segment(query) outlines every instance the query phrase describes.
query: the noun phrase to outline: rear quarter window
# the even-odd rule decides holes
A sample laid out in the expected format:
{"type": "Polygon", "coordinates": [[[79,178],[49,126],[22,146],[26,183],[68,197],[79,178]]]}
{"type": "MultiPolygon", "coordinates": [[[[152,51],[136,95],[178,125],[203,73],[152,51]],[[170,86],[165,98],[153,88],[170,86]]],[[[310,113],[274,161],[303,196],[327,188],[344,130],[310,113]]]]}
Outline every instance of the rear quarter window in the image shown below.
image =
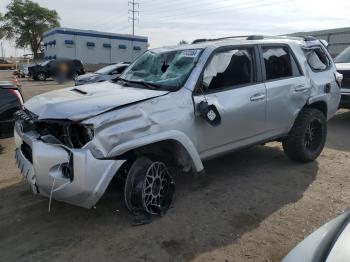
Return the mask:
{"type": "Polygon", "coordinates": [[[314,48],[306,49],[304,51],[307,61],[312,70],[316,72],[321,72],[326,70],[330,68],[331,62],[327,55],[321,47],[312,47],[314,48]]]}

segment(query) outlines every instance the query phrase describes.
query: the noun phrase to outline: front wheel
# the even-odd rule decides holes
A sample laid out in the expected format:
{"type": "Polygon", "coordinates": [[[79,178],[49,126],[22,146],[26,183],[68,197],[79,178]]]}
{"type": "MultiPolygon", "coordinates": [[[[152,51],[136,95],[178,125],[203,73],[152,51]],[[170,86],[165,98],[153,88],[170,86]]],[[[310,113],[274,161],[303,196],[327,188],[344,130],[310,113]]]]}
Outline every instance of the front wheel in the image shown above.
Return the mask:
{"type": "MultiPolygon", "coordinates": [[[[152,161],[146,157],[139,157],[132,165],[128,173],[126,180],[124,192],[124,197],[125,203],[130,212],[136,216],[140,216],[140,214],[153,215],[155,214],[164,215],[169,208],[172,202],[175,189],[175,184],[166,164],[160,161],[152,161]]],[[[145,222],[136,222],[141,223],[145,222]]]]}
{"type": "Polygon", "coordinates": [[[319,156],[323,149],[325,144],[327,133],[327,121],[325,116],[320,110],[312,108],[308,108],[301,111],[294,124],[288,136],[282,141],[283,149],[287,156],[293,160],[301,162],[310,162],[315,160],[319,156]]]}

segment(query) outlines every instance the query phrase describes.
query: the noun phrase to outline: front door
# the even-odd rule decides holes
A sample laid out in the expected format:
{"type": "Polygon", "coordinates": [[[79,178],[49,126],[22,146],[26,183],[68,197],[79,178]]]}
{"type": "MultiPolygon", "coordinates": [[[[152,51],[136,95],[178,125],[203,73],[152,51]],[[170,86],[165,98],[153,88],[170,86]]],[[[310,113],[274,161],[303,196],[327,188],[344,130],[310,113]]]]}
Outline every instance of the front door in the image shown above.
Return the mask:
{"type": "Polygon", "coordinates": [[[255,48],[235,48],[214,54],[203,73],[203,82],[204,90],[197,91],[194,100],[196,107],[196,114],[199,114],[198,110],[199,104],[203,101],[207,101],[208,104],[216,107],[221,118],[221,123],[215,127],[211,125],[201,117],[196,117],[196,129],[198,140],[198,148],[201,156],[205,158],[232,149],[233,144],[238,144],[248,139],[252,139],[265,131],[266,91],[265,85],[258,81],[257,73],[256,52],[255,48]]]}

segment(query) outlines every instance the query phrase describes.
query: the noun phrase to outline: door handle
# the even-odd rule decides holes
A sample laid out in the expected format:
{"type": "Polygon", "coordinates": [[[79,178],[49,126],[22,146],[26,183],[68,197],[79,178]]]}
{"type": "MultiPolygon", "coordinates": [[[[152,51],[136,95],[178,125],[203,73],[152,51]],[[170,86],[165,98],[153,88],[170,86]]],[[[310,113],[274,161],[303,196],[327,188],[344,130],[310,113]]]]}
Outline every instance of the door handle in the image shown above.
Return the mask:
{"type": "Polygon", "coordinates": [[[266,99],[265,98],[265,94],[257,93],[259,94],[254,94],[254,95],[250,97],[250,101],[254,102],[262,100],[266,99]]]}
{"type": "Polygon", "coordinates": [[[295,91],[296,92],[303,92],[309,89],[309,88],[303,85],[297,85],[297,87],[296,85],[294,89],[295,91]]]}

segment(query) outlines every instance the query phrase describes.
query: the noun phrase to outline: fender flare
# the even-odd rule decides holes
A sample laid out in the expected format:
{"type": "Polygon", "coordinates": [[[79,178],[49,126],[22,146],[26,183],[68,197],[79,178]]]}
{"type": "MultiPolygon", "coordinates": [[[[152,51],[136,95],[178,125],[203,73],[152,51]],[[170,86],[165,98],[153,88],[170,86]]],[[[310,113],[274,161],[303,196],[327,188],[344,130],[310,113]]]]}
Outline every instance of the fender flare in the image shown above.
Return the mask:
{"type": "Polygon", "coordinates": [[[173,130],[163,132],[142,137],[120,144],[116,146],[108,153],[107,157],[112,157],[120,155],[137,148],[143,146],[167,140],[173,140],[179,143],[187,152],[192,161],[195,172],[199,172],[203,171],[204,167],[197,150],[190,139],[183,133],[179,131],[173,130]]]}
{"type": "Polygon", "coordinates": [[[313,104],[317,102],[325,102],[327,105],[327,95],[325,94],[321,94],[319,95],[310,97],[307,101],[307,105],[309,105],[313,104]]]}

